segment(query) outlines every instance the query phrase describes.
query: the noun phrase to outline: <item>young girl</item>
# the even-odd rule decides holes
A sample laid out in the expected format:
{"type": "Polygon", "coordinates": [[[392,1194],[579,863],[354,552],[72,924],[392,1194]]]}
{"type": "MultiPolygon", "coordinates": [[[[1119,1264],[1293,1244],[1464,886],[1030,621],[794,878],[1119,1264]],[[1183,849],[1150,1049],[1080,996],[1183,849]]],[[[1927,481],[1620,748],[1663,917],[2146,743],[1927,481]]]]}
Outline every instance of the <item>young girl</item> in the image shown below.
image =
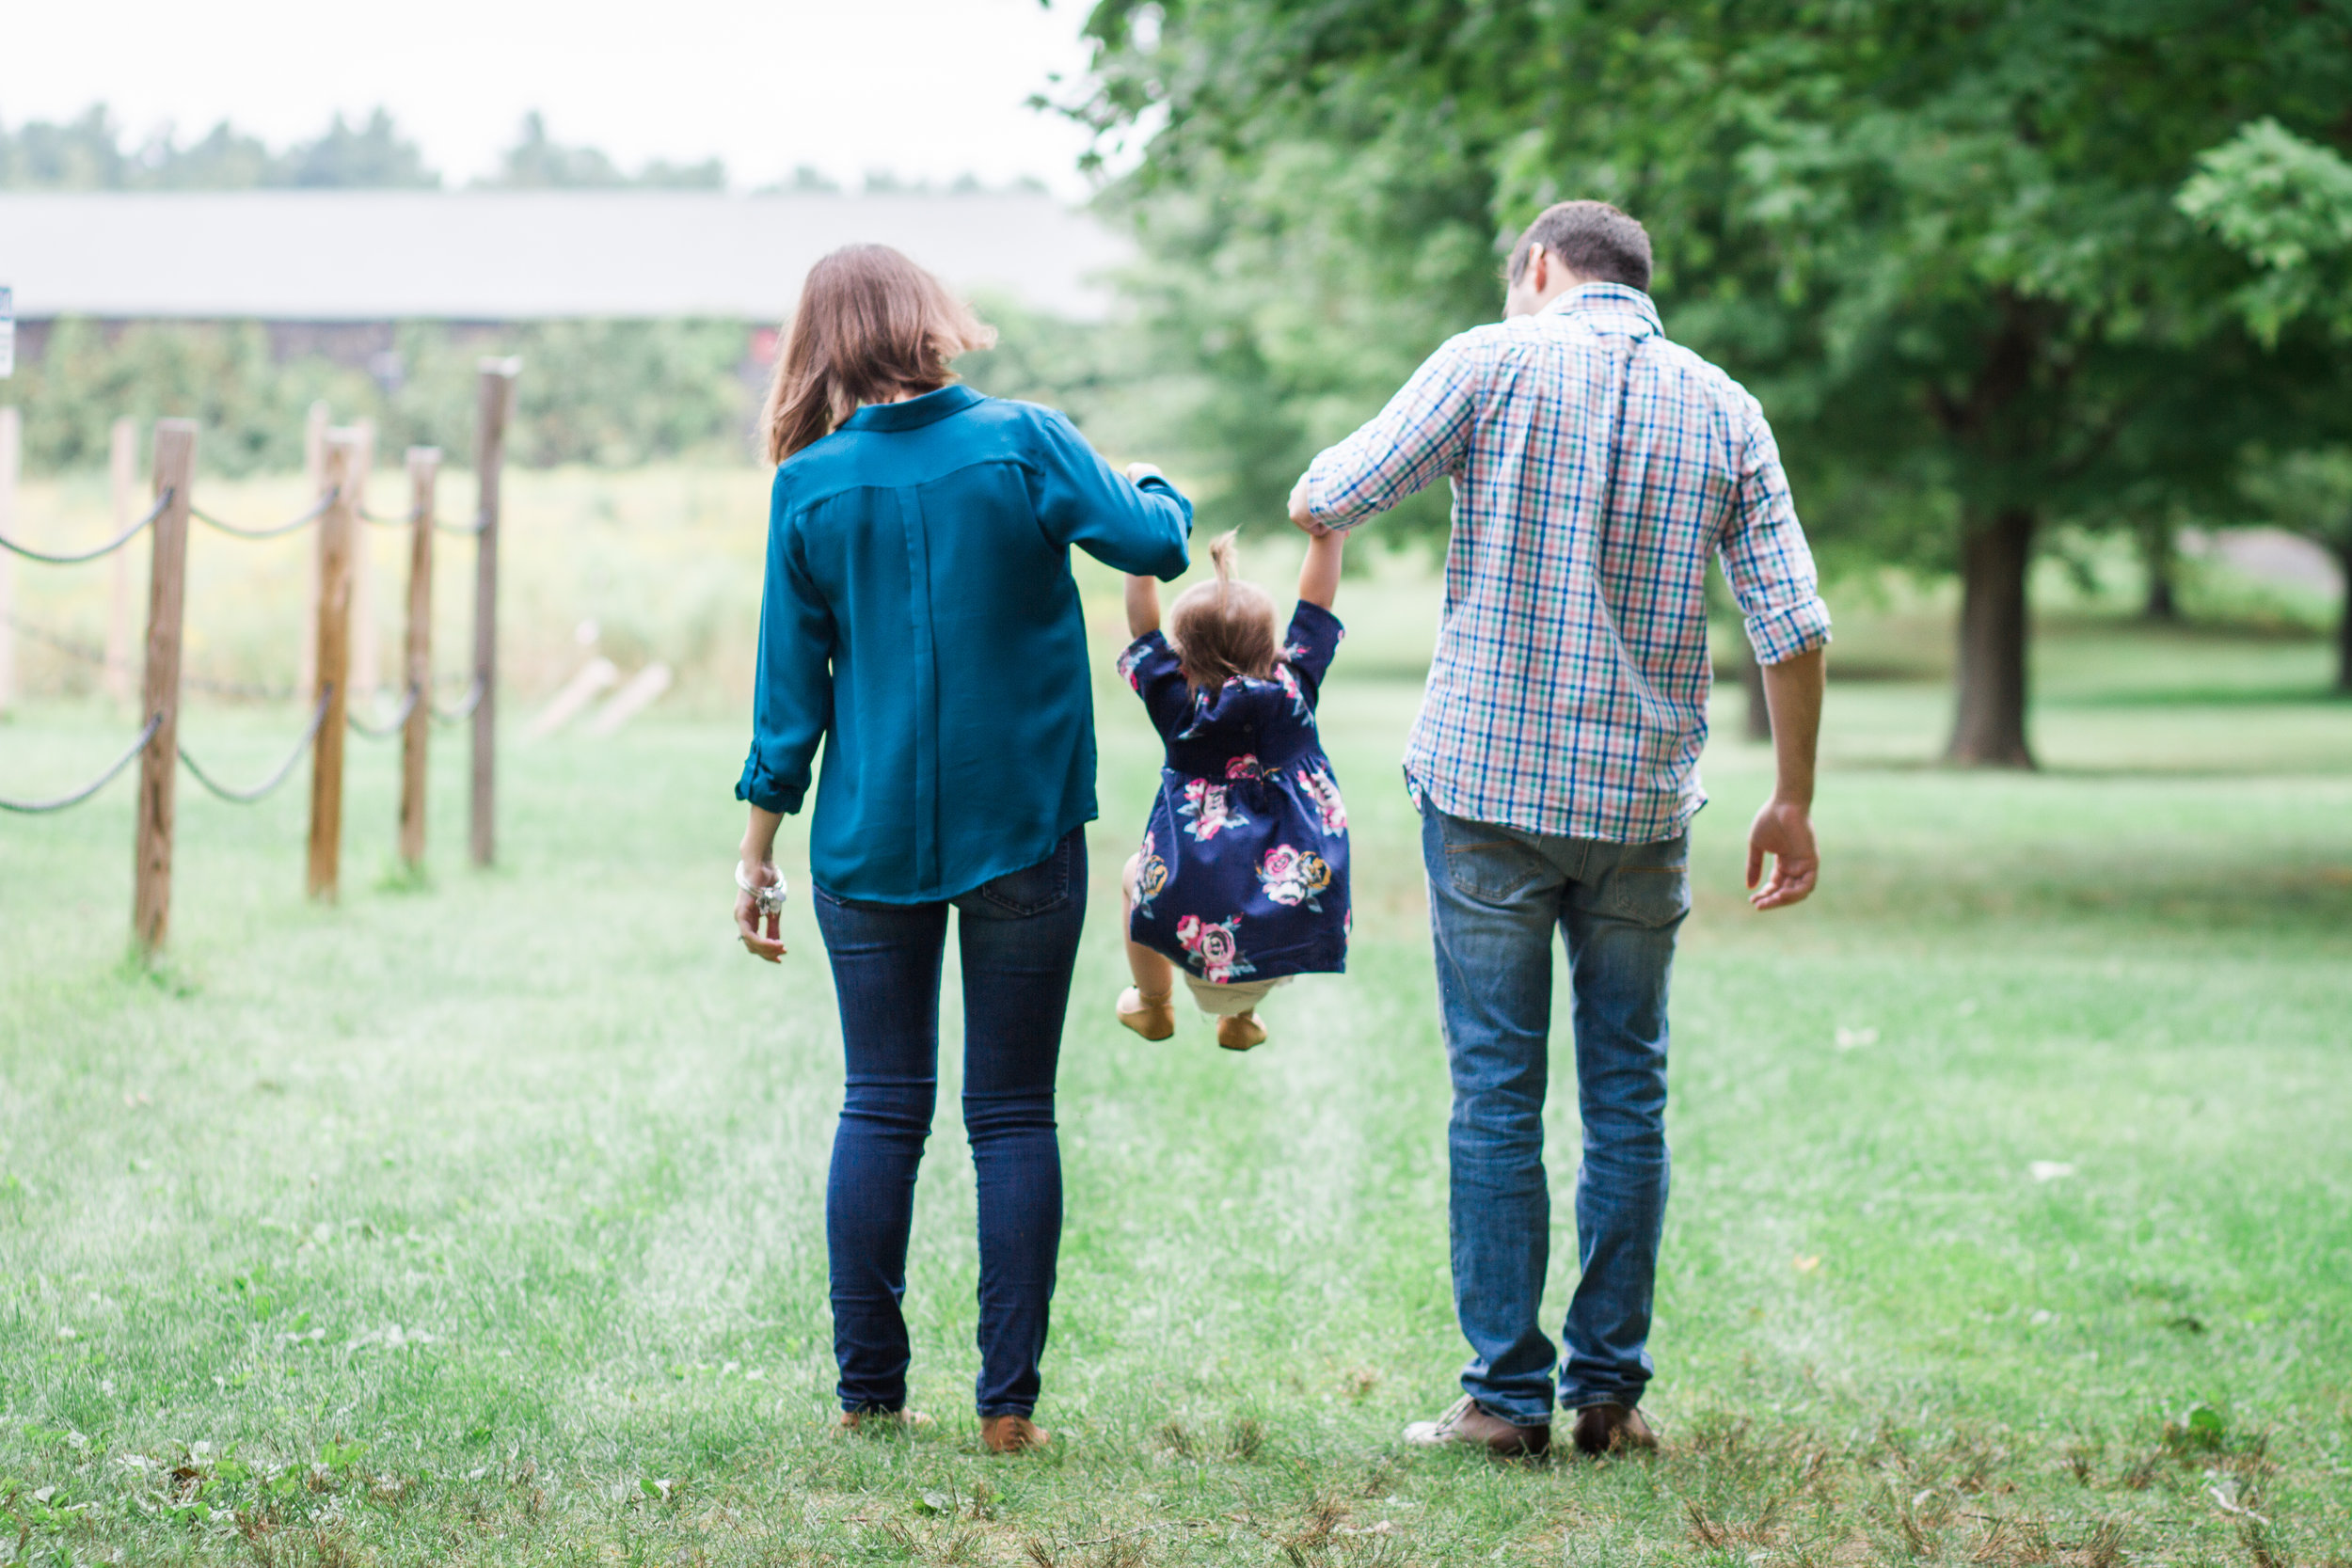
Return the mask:
{"type": "Polygon", "coordinates": [[[1119,1022],[1150,1040],[1166,1039],[1174,1033],[1173,964],[1179,964],[1200,1010],[1216,1018],[1218,1045],[1245,1052],[1267,1037],[1254,1011],[1271,989],[1297,974],[1343,972],[1350,926],[1345,810],[1313,721],[1319,688],[1344,631],[1329,609],[1338,585],[1344,535],[1336,531],[1311,541],[1287,636],[1278,643],[1274,603],[1263,588],[1234,578],[1232,532],[1210,546],[1216,577],[1180,594],[1162,636],[1156,583],[1151,577],[1127,576],[1125,604],[1133,641],[1118,666],[1142,699],[1167,748],[1162,782],[1141,848],[1123,869],[1133,985],[1117,1001],[1119,1022]]]}

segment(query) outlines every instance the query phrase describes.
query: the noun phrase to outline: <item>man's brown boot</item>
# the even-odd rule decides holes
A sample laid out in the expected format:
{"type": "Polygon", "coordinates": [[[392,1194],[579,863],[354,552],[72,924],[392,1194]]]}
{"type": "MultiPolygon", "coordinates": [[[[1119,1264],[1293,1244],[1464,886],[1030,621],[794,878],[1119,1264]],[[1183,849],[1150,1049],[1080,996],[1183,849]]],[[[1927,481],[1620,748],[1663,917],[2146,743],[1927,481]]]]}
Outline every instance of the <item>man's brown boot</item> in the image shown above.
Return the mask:
{"type": "Polygon", "coordinates": [[[1416,1446],[1432,1448],[1458,1444],[1483,1448],[1500,1457],[1540,1456],[1548,1451],[1550,1438],[1549,1424],[1520,1426],[1489,1412],[1472,1397],[1466,1395],[1437,1420],[1411,1423],[1404,1431],[1405,1441],[1416,1446]]]}
{"type": "Polygon", "coordinates": [[[985,1447],[993,1453],[1010,1454],[1045,1447],[1051,1442],[1052,1433],[1035,1426],[1028,1418],[1017,1414],[981,1418],[981,1438],[985,1447]]]}
{"type": "Polygon", "coordinates": [[[1615,1403],[1599,1403],[1579,1409],[1573,1430],[1574,1446],[1585,1455],[1628,1450],[1656,1450],[1658,1438],[1637,1409],[1615,1403]]]}

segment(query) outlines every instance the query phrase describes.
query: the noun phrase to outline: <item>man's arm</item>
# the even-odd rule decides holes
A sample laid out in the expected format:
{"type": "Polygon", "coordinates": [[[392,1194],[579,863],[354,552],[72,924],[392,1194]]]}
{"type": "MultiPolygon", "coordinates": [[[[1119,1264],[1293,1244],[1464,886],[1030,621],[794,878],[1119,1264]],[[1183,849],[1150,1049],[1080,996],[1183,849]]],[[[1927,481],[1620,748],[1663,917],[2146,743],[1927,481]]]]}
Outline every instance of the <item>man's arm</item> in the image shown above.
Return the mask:
{"type": "Polygon", "coordinates": [[[1481,354],[1468,334],[1442,344],[1376,416],[1353,434],[1318,455],[1294,487],[1288,508],[1291,520],[1304,531],[1316,536],[1386,510],[1459,467],[1473,425],[1481,354]]]}
{"type": "Polygon", "coordinates": [[[1762,669],[1766,698],[1772,727],[1776,773],[1774,793],[1757,814],[1751,828],[1746,879],[1753,907],[1762,911],[1801,902],[1814,890],[1820,862],[1809,816],[1814,794],[1818,735],[1825,684],[1825,652],[1820,646],[1762,669]],[[1772,863],[1769,880],[1762,875],[1768,855],[1772,863]]]}

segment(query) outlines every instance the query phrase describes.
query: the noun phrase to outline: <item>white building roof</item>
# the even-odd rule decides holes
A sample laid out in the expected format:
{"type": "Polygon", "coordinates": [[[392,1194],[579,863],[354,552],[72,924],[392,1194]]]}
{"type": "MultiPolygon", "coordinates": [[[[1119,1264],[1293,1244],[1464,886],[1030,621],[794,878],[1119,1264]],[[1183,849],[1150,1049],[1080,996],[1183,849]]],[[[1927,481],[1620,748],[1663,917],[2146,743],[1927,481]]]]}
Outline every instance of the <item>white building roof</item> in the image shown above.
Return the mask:
{"type": "Polygon", "coordinates": [[[651,191],[539,192],[258,191],[212,193],[0,193],[0,284],[13,284],[20,317],[194,318],[333,321],[701,317],[773,323],[787,315],[808,266],[843,244],[873,241],[895,245],[961,290],[1006,293],[1031,307],[1082,319],[1101,316],[1109,302],[1100,274],[1129,260],[1131,246],[1089,217],[1043,194],[749,196],[651,191]]]}

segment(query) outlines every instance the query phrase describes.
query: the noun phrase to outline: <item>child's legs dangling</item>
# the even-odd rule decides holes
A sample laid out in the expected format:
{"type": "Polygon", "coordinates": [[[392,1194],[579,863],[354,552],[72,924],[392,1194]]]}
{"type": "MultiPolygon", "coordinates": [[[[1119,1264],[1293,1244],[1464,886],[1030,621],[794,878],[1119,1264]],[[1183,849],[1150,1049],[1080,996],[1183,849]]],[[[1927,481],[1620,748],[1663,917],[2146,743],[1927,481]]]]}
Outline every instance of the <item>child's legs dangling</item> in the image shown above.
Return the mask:
{"type": "MultiPolygon", "coordinates": [[[[1125,942],[1130,969],[1142,1001],[1152,1004],[1164,1002],[1171,995],[1174,983],[1174,965],[1167,957],[1129,938],[1125,942]]],[[[1141,860],[1140,853],[1129,858],[1122,870],[1121,934],[1131,931],[1141,860]]]]}

